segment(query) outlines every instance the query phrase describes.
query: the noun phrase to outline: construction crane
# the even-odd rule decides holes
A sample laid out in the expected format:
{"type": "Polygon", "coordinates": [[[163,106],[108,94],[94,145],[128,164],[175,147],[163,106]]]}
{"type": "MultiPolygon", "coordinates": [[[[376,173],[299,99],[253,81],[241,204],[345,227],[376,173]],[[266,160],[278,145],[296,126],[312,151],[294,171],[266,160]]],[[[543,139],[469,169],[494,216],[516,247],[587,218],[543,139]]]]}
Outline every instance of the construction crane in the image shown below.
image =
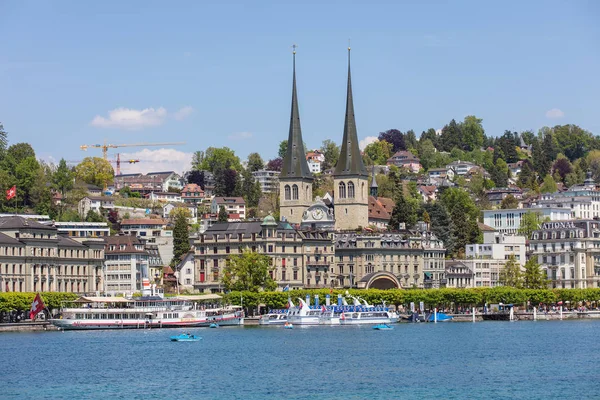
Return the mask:
{"type": "MultiPolygon", "coordinates": [[[[109,148],[134,147],[162,146],[177,145],[182,145],[186,142],[178,142],[156,143],[145,143],[123,144],[107,144],[105,140],[104,144],[81,145],[80,147],[82,151],[87,151],[88,148],[97,148],[102,149],[103,155],[103,159],[108,162],[108,157],[107,153],[109,148]]],[[[120,157],[117,158],[117,175],[121,174],[120,173],[120,157]]],[[[104,191],[108,190],[107,189],[107,182],[104,182],[104,191]]]]}

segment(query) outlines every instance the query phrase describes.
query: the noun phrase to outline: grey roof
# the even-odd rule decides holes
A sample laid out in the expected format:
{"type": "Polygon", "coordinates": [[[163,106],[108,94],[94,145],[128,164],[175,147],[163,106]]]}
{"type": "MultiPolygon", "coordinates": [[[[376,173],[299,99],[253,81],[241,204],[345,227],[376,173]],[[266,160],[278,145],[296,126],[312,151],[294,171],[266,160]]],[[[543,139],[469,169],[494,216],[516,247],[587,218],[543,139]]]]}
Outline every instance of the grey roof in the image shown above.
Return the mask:
{"type": "Polygon", "coordinates": [[[0,244],[10,245],[17,246],[24,246],[24,244],[18,240],[7,235],[2,233],[0,233],[0,244]]]}
{"type": "Polygon", "coordinates": [[[14,216],[10,217],[6,217],[0,218],[0,230],[30,229],[36,229],[56,231],[57,230],[53,226],[47,225],[42,224],[36,221],[27,219],[20,216],[14,216]]]}
{"type": "Polygon", "coordinates": [[[293,83],[292,96],[291,113],[287,152],[284,158],[281,173],[278,179],[283,180],[289,178],[314,179],[308,165],[304,151],[304,146],[301,129],[297,98],[295,64],[295,50],[293,56],[293,83]]]}
{"type": "Polygon", "coordinates": [[[334,176],[368,176],[367,172],[364,165],[359,147],[354,111],[353,102],[351,81],[350,58],[350,47],[348,50],[348,77],[347,90],[346,109],[343,138],[339,159],[335,167],[334,176]]]}
{"type": "Polygon", "coordinates": [[[61,247],[87,247],[81,243],[77,241],[72,239],[65,235],[58,235],[58,246],[61,247]]]}

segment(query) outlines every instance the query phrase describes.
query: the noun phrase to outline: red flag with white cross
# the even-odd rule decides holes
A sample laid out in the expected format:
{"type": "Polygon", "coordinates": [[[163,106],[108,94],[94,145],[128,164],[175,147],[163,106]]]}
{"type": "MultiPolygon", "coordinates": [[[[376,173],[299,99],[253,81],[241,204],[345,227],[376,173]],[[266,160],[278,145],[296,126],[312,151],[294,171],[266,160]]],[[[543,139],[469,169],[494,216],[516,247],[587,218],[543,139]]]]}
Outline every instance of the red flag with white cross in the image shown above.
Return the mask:
{"type": "Polygon", "coordinates": [[[32,303],[30,313],[30,319],[34,319],[37,314],[44,310],[45,306],[43,302],[39,293],[37,293],[35,298],[33,302],[32,303]]]}
{"type": "Polygon", "coordinates": [[[16,195],[16,185],[14,185],[14,186],[7,190],[6,193],[6,200],[9,200],[15,197],[16,195]]]}

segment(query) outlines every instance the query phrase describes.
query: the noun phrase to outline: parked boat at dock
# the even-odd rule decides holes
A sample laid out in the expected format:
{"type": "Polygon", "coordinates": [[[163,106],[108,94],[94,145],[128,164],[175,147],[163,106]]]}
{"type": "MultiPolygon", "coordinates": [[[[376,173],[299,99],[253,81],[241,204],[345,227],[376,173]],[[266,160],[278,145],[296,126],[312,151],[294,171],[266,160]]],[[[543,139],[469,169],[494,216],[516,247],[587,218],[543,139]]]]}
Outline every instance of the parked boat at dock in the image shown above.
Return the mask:
{"type": "Polygon", "coordinates": [[[221,296],[213,295],[165,298],[158,296],[150,296],[131,299],[114,297],[81,297],[61,308],[60,317],[49,320],[52,324],[63,330],[118,329],[146,329],[169,328],[208,327],[214,322],[221,326],[236,325],[242,325],[244,320],[243,312],[240,306],[214,306],[208,305],[202,302],[220,300],[221,296]]]}
{"type": "Polygon", "coordinates": [[[258,323],[260,325],[282,325],[287,322],[287,318],[288,310],[287,309],[283,310],[271,310],[266,314],[260,316],[258,323]]]}

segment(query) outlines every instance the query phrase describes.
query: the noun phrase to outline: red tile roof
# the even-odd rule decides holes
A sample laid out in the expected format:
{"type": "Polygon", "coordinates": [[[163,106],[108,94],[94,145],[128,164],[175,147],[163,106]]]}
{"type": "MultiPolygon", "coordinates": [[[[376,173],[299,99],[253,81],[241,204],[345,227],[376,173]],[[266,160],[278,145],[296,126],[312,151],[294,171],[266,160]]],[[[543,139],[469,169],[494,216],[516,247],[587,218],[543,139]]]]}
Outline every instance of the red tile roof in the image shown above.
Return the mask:
{"type": "Polygon", "coordinates": [[[389,221],[395,204],[392,199],[381,197],[376,198],[372,196],[369,196],[369,219],[377,219],[389,221]]]}

